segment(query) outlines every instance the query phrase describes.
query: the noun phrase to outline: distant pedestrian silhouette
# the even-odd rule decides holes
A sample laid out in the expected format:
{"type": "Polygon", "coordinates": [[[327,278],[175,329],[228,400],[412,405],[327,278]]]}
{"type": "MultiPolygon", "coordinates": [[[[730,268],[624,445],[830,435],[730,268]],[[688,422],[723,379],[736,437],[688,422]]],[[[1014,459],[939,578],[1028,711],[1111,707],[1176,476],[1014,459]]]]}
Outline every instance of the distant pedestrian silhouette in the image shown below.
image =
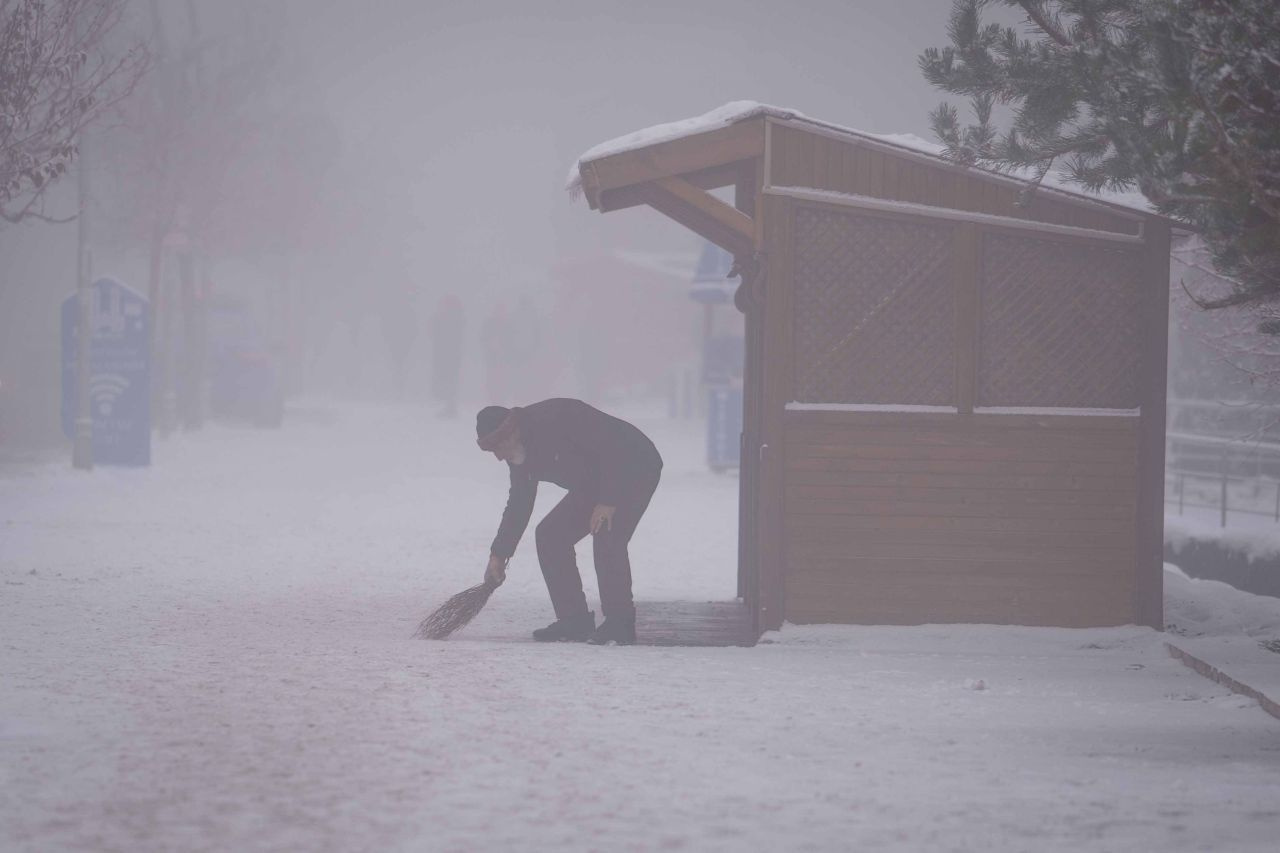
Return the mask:
{"type": "Polygon", "coordinates": [[[523,293],[517,300],[511,321],[507,343],[507,355],[512,385],[523,395],[536,395],[544,392],[548,383],[544,375],[542,344],[541,318],[538,307],[528,293],[523,293]]]}
{"type": "Polygon", "coordinates": [[[448,293],[440,298],[432,319],[433,395],[441,407],[438,414],[442,417],[453,417],[457,414],[459,382],[465,327],[465,312],[461,301],[454,293],[448,293]]]}
{"type": "Polygon", "coordinates": [[[387,284],[380,296],[380,325],[386,343],[392,357],[394,374],[393,378],[395,398],[402,398],[405,390],[409,355],[418,332],[417,290],[409,283],[387,284]]]}
{"type": "Polygon", "coordinates": [[[511,321],[504,303],[499,301],[494,306],[485,319],[481,327],[480,334],[484,363],[487,396],[493,403],[502,405],[508,402],[512,361],[511,346],[511,321]]]}

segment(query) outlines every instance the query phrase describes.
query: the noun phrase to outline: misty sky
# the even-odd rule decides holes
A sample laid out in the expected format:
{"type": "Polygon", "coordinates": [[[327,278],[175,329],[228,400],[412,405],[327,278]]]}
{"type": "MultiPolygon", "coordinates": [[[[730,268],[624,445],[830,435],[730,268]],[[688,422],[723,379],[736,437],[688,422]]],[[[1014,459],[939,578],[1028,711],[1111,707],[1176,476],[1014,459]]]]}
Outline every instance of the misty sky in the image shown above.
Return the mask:
{"type": "Polygon", "coordinates": [[[408,208],[407,217],[389,216],[390,228],[408,227],[404,248],[410,267],[464,278],[463,288],[489,292],[497,280],[535,286],[558,256],[589,252],[603,244],[682,249],[695,244],[691,235],[650,210],[637,210],[602,216],[569,199],[562,186],[574,157],[599,142],[650,125],[696,115],[732,100],[747,99],[791,107],[815,117],[875,132],[928,132],[927,112],[942,99],[915,68],[921,49],[944,43],[950,0],[818,0],[789,4],[712,0],[708,2],[589,0],[533,4],[523,2],[378,0],[372,3],[299,3],[291,27],[308,81],[341,134],[343,175],[365,175],[377,193],[408,208]]]}
{"type": "MultiPolygon", "coordinates": [[[[915,63],[922,49],[945,44],[951,0],[808,0],[788,4],[734,0],[561,0],[536,4],[514,0],[241,0],[200,0],[192,5],[161,2],[173,50],[188,36],[186,10],[196,9],[206,33],[216,36],[249,7],[271,24],[264,37],[278,43],[281,61],[248,111],[278,111],[283,126],[297,120],[323,138],[304,151],[294,135],[281,155],[298,168],[261,194],[268,200],[297,191],[297,181],[315,181],[293,206],[313,239],[289,242],[289,204],[268,207],[280,225],[279,252],[240,258],[213,251],[204,259],[220,289],[278,299],[278,282],[296,280],[306,286],[320,339],[335,319],[371,309],[387,286],[414,288],[425,311],[446,290],[462,295],[472,319],[522,296],[538,301],[544,314],[563,284],[563,269],[605,249],[646,250],[694,255],[701,239],[646,207],[602,215],[565,193],[566,176],[577,155],[603,141],[656,124],[698,115],[734,100],[753,100],[798,110],[812,117],[872,132],[911,132],[929,138],[928,114],[944,97],[924,81],[915,63]]],[[[0,288],[0,308],[17,316],[54,316],[57,301],[74,287],[77,228],[34,225],[0,230],[0,275],[30,286],[0,288]]],[[[108,243],[112,216],[128,217],[106,191],[86,208],[103,244],[96,247],[95,269],[146,291],[149,281],[145,229],[134,228],[133,244],[108,243]]],[[[27,391],[56,388],[57,348],[42,325],[1,328],[0,366],[9,376],[30,375],[27,391]]],[[[270,247],[272,220],[262,218],[251,180],[224,186],[221,216],[235,219],[242,204],[270,247]]],[[[76,181],[64,180],[50,195],[51,211],[68,213],[76,202],[76,181]]],[[[270,181],[273,152],[249,152],[250,174],[270,181]]],[[[132,3],[138,33],[151,34],[151,5],[132,3]]],[[[117,185],[105,171],[94,180],[105,191],[117,185]]],[[[48,400],[25,407],[52,417],[48,400]]]]}

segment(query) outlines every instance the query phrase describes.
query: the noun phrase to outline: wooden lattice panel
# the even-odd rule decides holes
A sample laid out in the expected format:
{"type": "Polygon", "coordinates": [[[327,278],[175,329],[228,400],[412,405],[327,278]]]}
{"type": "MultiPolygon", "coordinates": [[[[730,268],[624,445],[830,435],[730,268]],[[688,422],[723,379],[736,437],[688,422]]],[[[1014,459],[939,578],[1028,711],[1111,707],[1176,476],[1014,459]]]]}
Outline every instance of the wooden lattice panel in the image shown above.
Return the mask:
{"type": "Polygon", "coordinates": [[[954,402],[954,311],[951,226],[800,207],[796,212],[794,316],[795,368],[795,399],[801,402],[948,405],[954,402]]]}
{"type": "Polygon", "coordinates": [[[1137,408],[1140,400],[1141,256],[1139,249],[995,234],[984,240],[981,291],[981,334],[979,349],[978,405],[1083,408],[1137,408]]]}

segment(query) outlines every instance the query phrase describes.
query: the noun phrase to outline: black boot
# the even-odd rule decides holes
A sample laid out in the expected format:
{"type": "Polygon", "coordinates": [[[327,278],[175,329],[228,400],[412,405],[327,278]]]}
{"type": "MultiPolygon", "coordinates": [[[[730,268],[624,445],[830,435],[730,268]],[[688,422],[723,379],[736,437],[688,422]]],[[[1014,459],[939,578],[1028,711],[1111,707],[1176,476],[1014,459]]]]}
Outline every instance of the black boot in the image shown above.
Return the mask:
{"type": "Polygon", "coordinates": [[[615,618],[607,618],[594,632],[588,641],[592,645],[603,645],[613,642],[619,645],[630,645],[636,643],[636,634],[635,621],[634,617],[629,619],[615,618]]]}
{"type": "Polygon", "coordinates": [[[533,630],[533,637],[536,641],[545,642],[565,641],[579,642],[591,639],[595,628],[594,612],[589,611],[580,615],[558,620],[544,628],[533,630]]]}

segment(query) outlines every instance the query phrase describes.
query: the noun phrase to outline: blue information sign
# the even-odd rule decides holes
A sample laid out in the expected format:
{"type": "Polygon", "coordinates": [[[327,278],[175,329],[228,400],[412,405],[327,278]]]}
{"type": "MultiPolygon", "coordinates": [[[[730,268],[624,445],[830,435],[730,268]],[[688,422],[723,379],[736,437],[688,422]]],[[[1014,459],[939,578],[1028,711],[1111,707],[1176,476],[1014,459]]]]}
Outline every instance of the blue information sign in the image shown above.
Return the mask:
{"type": "MultiPolygon", "coordinates": [[[[111,278],[100,278],[91,285],[91,323],[89,390],[91,401],[93,459],[96,464],[141,466],[150,464],[150,367],[147,299],[140,294],[111,278]]],[[[78,295],[73,294],[63,301],[61,311],[62,351],[62,428],[69,438],[74,438],[77,412],[77,365],[81,315],[78,295]]]]}
{"type": "Polygon", "coordinates": [[[741,335],[722,335],[703,339],[702,382],[712,385],[727,385],[736,379],[741,379],[743,375],[745,340],[741,335]]]}
{"type": "Polygon", "coordinates": [[[722,386],[709,389],[707,447],[708,465],[714,470],[740,467],[740,436],[742,429],[742,391],[741,387],[722,386]]]}
{"type": "Polygon", "coordinates": [[[734,260],[731,254],[708,241],[704,246],[694,273],[690,295],[694,301],[705,304],[730,304],[739,282],[729,279],[734,260]]]}

